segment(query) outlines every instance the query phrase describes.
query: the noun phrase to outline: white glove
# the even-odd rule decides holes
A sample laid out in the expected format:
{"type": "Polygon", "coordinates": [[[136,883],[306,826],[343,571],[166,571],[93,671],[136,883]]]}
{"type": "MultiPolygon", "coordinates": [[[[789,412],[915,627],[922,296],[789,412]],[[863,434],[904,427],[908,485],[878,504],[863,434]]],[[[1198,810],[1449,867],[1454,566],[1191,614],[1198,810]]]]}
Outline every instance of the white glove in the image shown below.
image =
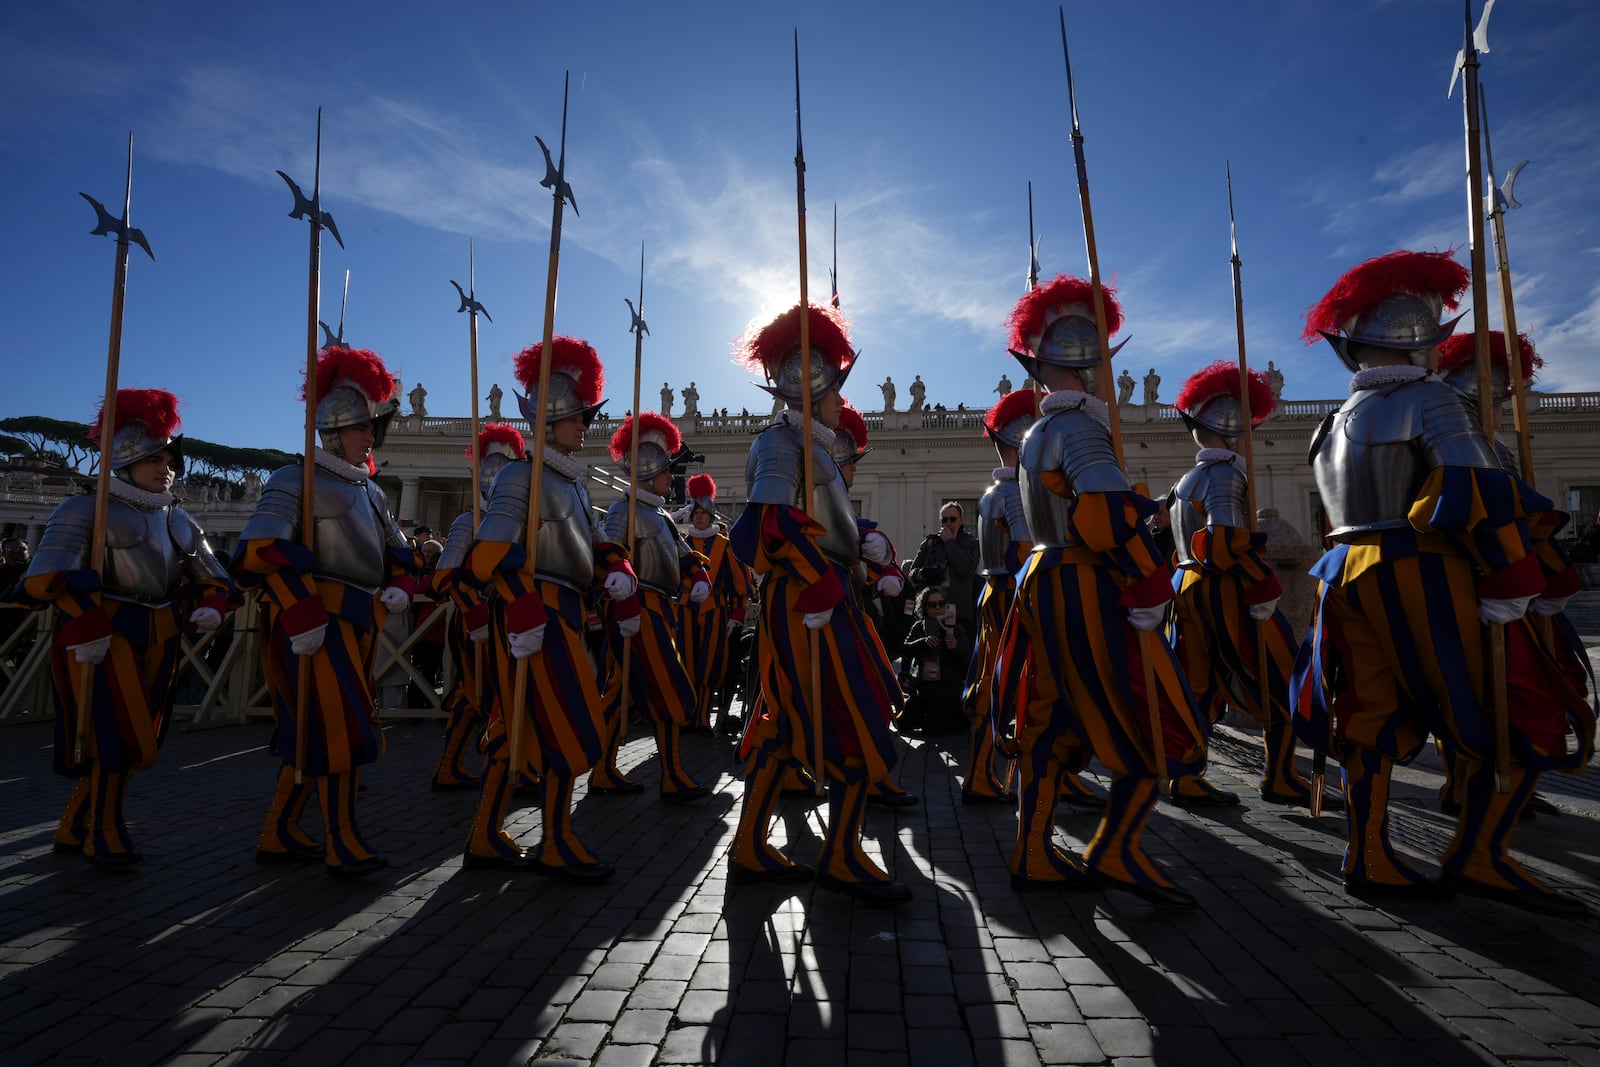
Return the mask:
{"type": "Polygon", "coordinates": [[[194,610],[188,618],[188,623],[201,633],[211,633],[220,627],[222,620],[222,615],[216,609],[208,607],[201,607],[194,610]]]}
{"type": "Polygon", "coordinates": [[[1132,607],[1127,609],[1129,624],[1138,630],[1147,632],[1157,629],[1164,620],[1166,612],[1165,605],[1142,607],[1132,607]]]}
{"type": "Polygon", "coordinates": [[[691,587],[689,594],[689,599],[692,603],[699,604],[703,602],[709,597],[711,589],[709,583],[702,581],[696,581],[691,587]]]}
{"type": "Polygon", "coordinates": [[[469,630],[468,635],[469,640],[474,643],[482,643],[486,641],[488,637],[488,624],[469,630]]]}
{"type": "Polygon", "coordinates": [[[890,563],[890,543],[886,536],[880,532],[874,530],[867,533],[861,542],[860,551],[862,557],[869,562],[879,565],[890,563]]]}
{"type": "Polygon", "coordinates": [[[1478,614],[1481,622],[1488,624],[1507,624],[1523,617],[1534,597],[1520,597],[1507,599],[1482,598],[1479,603],[1478,614]]]}
{"type": "Polygon", "coordinates": [[[885,596],[894,597],[899,595],[903,588],[903,582],[901,578],[892,574],[886,574],[877,583],[876,590],[885,596]]]}
{"type": "Polygon", "coordinates": [[[1552,617],[1560,613],[1564,610],[1571,598],[1570,596],[1547,597],[1542,596],[1535,599],[1529,606],[1529,610],[1542,617],[1552,617]]]}
{"type": "Polygon", "coordinates": [[[386,610],[392,614],[404,612],[410,607],[411,597],[403,589],[392,585],[384,588],[381,592],[379,598],[386,610]]]}
{"type": "Polygon", "coordinates": [[[327,626],[323,624],[305,632],[291,637],[291,650],[296,655],[311,655],[318,651],[323,645],[327,626]]]}
{"type": "Polygon", "coordinates": [[[1258,621],[1264,621],[1271,618],[1276,610],[1281,598],[1273,598],[1272,600],[1249,606],[1249,612],[1252,618],[1258,621]]]}
{"type": "Polygon", "coordinates": [[[509,642],[513,657],[519,660],[525,659],[541,651],[545,632],[546,624],[541,624],[530,630],[508,635],[509,642]]]}
{"type": "Polygon", "coordinates": [[[831,620],[834,609],[830,607],[821,612],[803,613],[803,623],[808,629],[818,630],[826,626],[831,620]]]}
{"type": "Polygon", "coordinates": [[[108,635],[91,641],[76,645],[68,646],[69,650],[73,652],[76,662],[80,663],[97,664],[103,662],[111,642],[111,637],[108,635]]]}
{"type": "Polygon", "coordinates": [[[636,581],[625,572],[618,571],[608,574],[603,585],[607,595],[616,600],[621,600],[633,595],[637,586],[636,581]]]}
{"type": "Polygon", "coordinates": [[[617,621],[619,632],[623,637],[632,637],[637,635],[641,628],[642,614],[617,621]]]}
{"type": "Polygon", "coordinates": [[[726,628],[726,632],[730,634],[734,633],[741,629],[743,625],[739,620],[729,619],[726,628]]]}

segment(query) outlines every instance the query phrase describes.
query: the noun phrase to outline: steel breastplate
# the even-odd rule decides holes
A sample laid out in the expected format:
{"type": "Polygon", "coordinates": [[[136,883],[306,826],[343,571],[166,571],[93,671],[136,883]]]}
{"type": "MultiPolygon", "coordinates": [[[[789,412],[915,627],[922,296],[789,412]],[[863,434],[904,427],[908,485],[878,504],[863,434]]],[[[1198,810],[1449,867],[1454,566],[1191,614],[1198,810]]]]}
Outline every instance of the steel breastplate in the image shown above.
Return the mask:
{"type": "MultiPolygon", "coordinates": [[[[680,561],[682,546],[670,517],[659,508],[644,503],[634,502],[634,543],[630,561],[640,583],[669,597],[676,597],[680,581],[680,561]]],[[[609,540],[625,544],[628,501],[624,499],[613,503],[607,513],[606,530],[609,540]]]]}
{"type": "MultiPolygon", "coordinates": [[[[541,478],[541,502],[537,540],[536,574],[579,590],[586,590],[594,581],[595,543],[600,537],[593,520],[588,493],[583,484],[568,478],[546,466],[541,478]]],[[[531,459],[509,463],[496,478],[477,535],[478,541],[524,544],[526,536],[531,459]]]]}
{"type": "Polygon", "coordinates": [[[1491,446],[1473,424],[1471,412],[1461,395],[1446,384],[1430,378],[1397,386],[1359,391],[1325,422],[1311,445],[1311,465],[1334,540],[1348,540],[1369,532],[1410,527],[1408,514],[1429,472],[1444,465],[1496,469],[1501,465],[1491,446]]]}
{"type": "Polygon", "coordinates": [[[788,425],[768,427],[757,439],[747,460],[746,481],[750,504],[767,503],[798,507],[826,530],[818,545],[830,559],[849,567],[859,560],[859,535],[855,512],[838,466],[826,449],[815,441],[811,442],[814,483],[811,502],[802,501],[804,465],[800,427],[788,425]]]}
{"type": "Polygon", "coordinates": [[[1023,511],[1035,547],[1066,547],[1079,542],[1071,527],[1071,499],[1079,493],[1125,491],[1131,488],[1118,464],[1107,428],[1083,408],[1072,408],[1043,417],[1029,430],[1019,454],[1018,479],[1023,511]],[[1064,476],[1070,496],[1063,496],[1049,489],[1043,477],[1053,471],[1064,476]]]}
{"type": "Polygon", "coordinates": [[[442,571],[454,569],[463,565],[474,535],[471,511],[460,513],[454,520],[448,532],[445,544],[435,565],[437,570],[442,571]]]}
{"type": "Polygon", "coordinates": [[[318,468],[313,485],[313,496],[315,573],[320,578],[330,578],[373,591],[382,584],[387,576],[386,549],[388,524],[378,511],[369,489],[369,482],[351,482],[318,468]]]}
{"type": "Polygon", "coordinates": [[[1020,488],[1015,481],[996,481],[987,488],[978,505],[978,534],[980,553],[980,574],[986,577],[1010,574],[1005,558],[1014,538],[1010,534],[1005,498],[1008,492],[1015,497],[1020,507],[1020,488]]]}
{"type": "Polygon", "coordinates": [[[180,582],[183,559],[168,529],[169,508],[141,509],[113,497],[108,506],[102,589],[105,594],[148,603],[166,603],[173,597],[180,582]]]}
{"type": "Polygon", "coordinates": [[[1193,555],[1193,537],[1210,526],[1248,527],[1247,484],[1243,474],[1233,463],[1226,461],[1212,461],[1196,465],[1183,475],[1173,488],[1169,500],[1175,555],[1179,566],[1198,566],[1202,562],[1193,555]]]}

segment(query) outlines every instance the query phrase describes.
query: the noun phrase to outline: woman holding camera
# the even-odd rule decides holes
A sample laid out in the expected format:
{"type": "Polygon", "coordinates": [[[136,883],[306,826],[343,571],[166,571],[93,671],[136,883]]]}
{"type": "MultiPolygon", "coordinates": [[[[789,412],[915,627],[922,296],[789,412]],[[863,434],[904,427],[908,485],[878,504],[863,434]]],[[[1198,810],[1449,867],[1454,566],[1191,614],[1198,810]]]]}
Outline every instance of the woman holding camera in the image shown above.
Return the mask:
{"type": "Polygon", "coordinates": [[[967,721],[961,706],[961,694],[966,668],[972,653],[972,641],[968,630],[957,621],[956,607],[939,587],[927,587],[919,593],[916,604],[916,616],[902,646],[902,673],[908,680],[906,705],[899,718],[901,731],[934,734],[967,728],[967,721]]]}

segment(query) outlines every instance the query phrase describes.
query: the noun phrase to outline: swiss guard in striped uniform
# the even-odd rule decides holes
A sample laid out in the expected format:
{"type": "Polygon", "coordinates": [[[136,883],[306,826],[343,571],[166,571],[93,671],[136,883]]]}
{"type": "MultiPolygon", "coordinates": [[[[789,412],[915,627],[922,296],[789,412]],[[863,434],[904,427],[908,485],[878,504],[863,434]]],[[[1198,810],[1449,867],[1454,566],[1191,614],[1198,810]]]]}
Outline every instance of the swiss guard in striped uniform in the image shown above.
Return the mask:
{"type": "MultiPolygon", "coordinates": [[[[1547,582],[1545,592],[1529,605],[1529,625],[1508,627],[1507,635],[1510,657],[1538,655],[1537,649],[1547,652],[1563,667],[1563,691],[1569,702],[1573,693],[1595,695],[1583,642],[1563,610],[1570,597],[1582,588],[1581,579],[1557,537],[1569,518],[1564,512],[1549,510],[1530,515],[1530,535],[1547,582]]],[[[1438,373],[1477,406],[1479,387],[1473,335],[1457,333],[1439,345],[1438,373]]],[[[1518,458],[1498,432],[1505,403],[1512,394],[1507,347],[1502,331],[1490,331],[1491,383],[1497,434],[1493,443],[1502,468],[1515,475],[1520,469],[1518,458]]],[[[1581,773],[1586,767],[1593,749],[1593,704],[1586,715],[1574,708],[1578,745],[1554,768],[1565,773],[1581,773]]],[[[1439,747],[1447,778],[1441,789],[1441,809],[1448,814],[1459,814],[1464,783],[1454,754],[1440,742],[1439,747]]],[[[1525,390],[1531,386],[1543,361],[1526,335],[1518,335],[1518,354],[1525,390]]],[[[1530,799],[1528,813],[1544,803],[1537,795],[1530,799]]]]}
{"type": "MultiPolygon", "coordinates": [[[[980,552],[980,575],[984,582],[976,605],[980,630],[963,692],[963,705],[972,725],[967,769],[963,779],[962,800],[963,804],[1015,804],[1015,799],[1007,794],[1002,776],[996,773],[996,760],[1005,760],[1010,774],[1009,760],[997,750],[997,725],[1014,723],[1018,709],[1014,702],[1022,693],[1023,657],[1014,653],[1003,656],[1000,641],[1015,595],[1015,576],[1033,548],[1017,478],[1017,459],[1023,438],[1035,422],[1039,395],[1032,389],[1010,391],[984,415],[983,429],[994,445],[1001,465],[993,470],[993,481],[979,500],[977,530],[980,552]],[[996,674],[1003,663],[1008,675],[999,688],[1010,695],[1002,704],[999,724],[991,713],[996,674]]],[[[1062,799],[1071,804],[1074,794],[1064,789],[1062,799]]],[[[1065,771],[1065,776],[1082,785],[1077,775],[1065,771]]]]}
{"type": "MultiPolygon", "coordinates": [[[[863,602],[870,607],[864,612],[882,673],[892,678],[894,674],[892,659],[885,648],[876,620],[883,614],[873,604],[880,595],[895,597],[901,593],[904,583],[893,544],[877,523],[857,514],[857,526],[861,538],[859,567],[855,572],[863,602]]],[[[840,407],[839,424],[834,431],[834,440],[829,450],[838,467],[847,492],[853,487],[857,465],[872,450],[865,418],[845,400],[840,407]]],[[[901,787],[895,776],[891,774],[871,785],[868,798],[869,805],[890,808],[907,808],[918,805],[920,798],[901,787]]],[[[898,714],[904,703],[904,695],[897,684],[890,689],[892,714],[898,714]]],[[[785,788],[792,791],[794,785],[813,784],[803,775],[786,779],[785,788]]]]}
{"type": "MultiPolygon", "coordinates": [[[[431,783],[434,790],[477,789],[481,778],[466,766],[465,755],[469,742],[495,698],[495,678],[482,651],[488,639],[490,589],[477,585],[463,568],[467,551],[477,534],[472,525],[473,513],[470,509],[455,517],[433,573],[433,592],[441,598],[449,598],[456,606],[445,638],[454,667],[454,684],[445,701],[447,716],[444,747],[431,783]]],[[[487,423],[481,428],[476,441],[479,480],[477,488],[486,509],[488,493],[496,476],[507,464],[524,459],[526,451],[523,435],[508,423],[487,423]]]]}
{"type": "MultiPolygon", "coordinates": [[[[184,467],[176,396],[157,389],[122,389],[117,392],[103,563],[96,571],[91,542],[96,495],[70,496],[52,512],[32,563],[12,596],[33,608],[58,607],[50,655],[55,709],[55,771],[76,781],[54,838],[55,851],[79,852],[101,867],[129,867],[143,858],[131,839],[124,814],[130,775],[153,766],[168,726],[182,625],[200,633],[214,631],[239,595],[225,569],[212,553],[196,520],[175,504],[170,485],[184,467]],[[80,701],[88,701],[83,737],[79,737],[80,701]]],[[[103,409],[89,432],[98,441],[103,409]]]]}
{"type": "Polygon", "coordinates": [[[383,736],[375,715],[371,676],[377,641],[389,613],[408,610],[411,597],[397,582],[420,569],[420,561],[391,516],[387,499],[376,483],[372,451],[382,445],[390,419],[398,408],[392,378],[375,352],[332,346],[318,354],[315,422],[322,442],[315,452],[313,551],[306,549],[302,527],[302,465],[282,466],[269,477],[254,514],[245,526],[230,567],[241,586],[262,591],[262,663],[277,718],[272,750],[281,760],[277,784],[257,846],[258,861],[323,861],[329,873],[357,877],[387,865],[365,842],[355,819],[359,768],[383,755],[383,736]],[[327,841],[319,847],[298,825],[314,783],[323,812],[327,841]],[[297,707],[300,671],[310,671],[307,707],[297,707]],[[303,721],[305,737],[296,736],[303,721]]]}
{"type": "Polygon", "coordinates": [[[624,547],[608,541],[596,524],[584,480],[585,466],[573,457],[583,446],[585,431],[603,403],[604,376],[600,357],[586,341],[557,335],[551,345],[547,396],[539,396],[540,361],[547,357],[541,341],[518,354],[513,371],[528,395],[516,395],[522,415],[534,426],[542,404],[548,417],[537,531],[536,573],[531,572],[525,544],[529,521],[532,454],[505,466],[495,480],[487,507],[464,565],[473,581],[492,590],[489,639],[499,696],[484,734],[485,762],[479,802],[465,850],[464,866],[522,870],[592,882],[612,875],[614,867],[591,856],[572,826],[571,805],[575,778],[597,764],[604,754],[606,721],[595,668],[585,649],[586,595],[597,584],[613,600],[625,602],[619,614],[637,616],[636,581],[624,547]],[[543,837],[535,850],[523,851],[503,828],[512,799],[511,760],[522,774],[540,778],[543,837]],[[513,707],[516,663],[528,661],[525,706],[513,707]],[[523,717],[516,732],[509,727],[517,716],[523,717]],[[519,751],[511,751],[512,736],[518,737],[519,751]]]}
{"type": "Polygon", "coordinates": [[[1454,888],[1548,914],[1582,915],[1584,905],[1544,885],[1510,856],[1509,839],[1542,771],[1570,762],[1564,744],[1570,731],[1583,738],[1594,722],[1581,702],[1560,699],[1561,669],[1546,656],[1521,655],[1514,634],[1524,632],[1528,607],[1549,588],[1529,531],[1529,518],[1552,507],[1504,469],[1465,397],[1428,370],[1433,351],[1453,330],[1456,319],[1440,323],[1441,310],[1455,307],[1471,279],[1450,254],[1398,251],[1349,270],[1308,314],[1306,340],[1326,338],[1352,372],[1351,398],[1325,421],[1312,442],[1311,461],[1334,544],[1312,571],[1321,583],[1317,612],[1292,692],[1298,729],[1308,744],[1328,750],[1343,764],[1350,835],[1342,872],[1347,891],[1362,897],[1435,897],[1454,888]],[[1443,857],[1441,882],[1432,881],[1400,859],[1390,841],[1387,813],[1391,763],[1413,758],[1431,732],[1441,737],[1460,763],[1462,806],[1455,837],[1443,857]],[[1507,792],[1496,790],[1495,681],[1504,686],[1511,744],[1507,792]],[[1507,678],[1491,681],[1489,640],[1507,641],[1507,678]]]}
{"type": "MultiPolygon", "coordinates": [[[[1157,769],[1152,742],[1162,744],[1168,773],[1191,773],[1205,762],[1206,727],[1167,644],[1140,637],[1159,626],[1172,595],[1170,570],[1157,549],[1146,520],[1158,510],[1152,500],[1134,491],[1116,461],[1104,403],[1093,395],[1097,370],[1102,364],[1090,282],[1062,275],[1022,296],[1010,315],[1011,350],[1029,374],[1047,389],[1039,420],[1024,438],[1017,472],[1033,548],[1019,575],[1015,603],[1003,642],[1029,658],[1030,683],[1017,721],[1019,834],[1010,865],[1017,889],[1116,887],[1168,906],[1193,906],[1195,900],[1161,871],[1141,846],[1142,830],[1157,801],[1157,769]],[[1063,771],[1081,771],[1092,754],[1113,775],[1102,823],[1079,860],[1054,842],[1054,819],[1063,771]],[[1152,739],[1141,655],[1152,653],[1162,737],[1152,739]]],[[[1111,290],[1104,290],[1107,336],[1120,329],[1122,314],[1111,290]]]]}
{"type": "Polygon", "coordinates": [[[744,624],[747,601],[752,593],[749,570],[734,557],[728,537],[716,526],[716,483],[710,474],[701,473],[688,478],[689,526],[686,536],[690,548],[706,558],[712,594],[699,604],[685,607],[687,655],[698,700],[695,723],[702,730],[710,730],[712,712],[725,683],[729,667],[730,635],[744,624]]]}
{"type": "MultiPolygon", "coordinates": [[[[1174,403],[1199,448],[1194,465],[1173,487],[1168,497],[1177,566],[1170,635],[1193,691],[1212,722],[1220,721],[1230,703],[1246,711],[1262,729],[1266,759],[1258,790],[1271,803],[1310,807],[1310,784],[1294,770],[1294,736],[1286,702],[1298,642],[1286,617],[1276,609],[1283,590],[1272,568],[1259,554],[1266,537],[1251,531],[1246,478],[1237,448],[1243,430],[1239,365],[1220,359],[1188,378],[1174,403]],[[1267,706],[1263,706],[1263,683],[1258,655],[1260,626],[1265,628],[1267,706]]],[[[1196,774],[1173,778],[1168,798],[1181,805],[1223,807],[1238,805],[1239,798],[1196,774]]],[[[1269,418],[1276,400],[1264,373],[1250,371],[1250,405],[1252,429],[1269,418]]]]}
{"type": "Polygon", "coordinates": [[[693,780],[681,762],[681,731],[695,721],[697,697],[679,645],[686,637],[684,596],[691,607],[704,603],[712,594],[704,556],[691,550],[662,504],[672,477],[672,458],[682,447],[682,436],[672,421],[656,412],[644,411],[623,421],[609,442],[612,459],[626,472],[635,432],[639,434],[635,497],[614,502],[605,514],[605,534],[612,543],[627,544],[630,508],[634,520],[632,560],[639,584],[639,630],[630,639],[626,682],[622,671],[623,642],[617,629],[611,632],[606,714],[610,732],[606,755],[591,775],[590,790],[602,792],[639,792],[644,787],[618,770],[615,757],[629,729],[628,716],[635,713],[650,720],[661,765],[660,797],[666,802],[692,802],[709,796],[709,790],[693,780]],[[629,712],[624,713],[623,685],[627,686],[629,712]]]}
{"type": "Polygon", "coordinates": [[[762,578],[756,676],[762,700],[747,726],[740,752],[748,761],[743,804],[728,872],[733,882],[804,880],[815,874],[819,885],[875,903],[894,904],[910,899],[910,889],[892,879],[866,855],[859,839],[870,785],[887,777],[895,754],[888,721],[896,682],[882,671],[853,571],[860,558],[861,539],[845,484],[829,451],[842,403],[839,392],[854,362],[844,318],[835,308],[814,304],[803,310],[797,305],[764,326],[751,329],[736,345],[736,363],[763,373],[772,385],[764,387],[787,405],[753,443],[746,471],[749,504],[732,529],[733,551],[762,578]],[[829,784],[829,816],[818,870],[793,862],[772,846],[767,837],[786,762],[818,767],[829,784]],[[813,401],[811,442],[804,439],[802,375],[809,377],[813,401]],[[815,481],[811,499],[804,499],[804,464],[809,449],[815,481]],[[800,314],[807,313],[811,351],[801,354],[800,314]],[[813,706],[813,670],[821,673],[821,707],[813,706]],[[815,633],[820,659],[812,661],[810,631],[815,633]]]}

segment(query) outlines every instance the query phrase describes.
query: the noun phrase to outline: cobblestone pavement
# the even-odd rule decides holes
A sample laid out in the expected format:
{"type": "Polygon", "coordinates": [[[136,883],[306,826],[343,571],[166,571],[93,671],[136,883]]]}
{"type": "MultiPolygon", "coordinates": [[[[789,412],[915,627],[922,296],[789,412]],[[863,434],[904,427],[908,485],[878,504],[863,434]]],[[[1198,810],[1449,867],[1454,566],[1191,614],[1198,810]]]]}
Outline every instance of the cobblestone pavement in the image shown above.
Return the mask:
{"type": "MultiPolygon", "coordinates": [[[[135,778],[129,808],[146,863],[122,874],[103,874],[49,847],[67,783],[49,773],[48,726],[0,729],[0,1062],[12,1067],[36,1063],[305,1064],[494,1063],[819,1065],[1106,1064],[1600,1063],[1600,925],[1541,919],[1475,898],[1384,910],[1345,897],[1336,882],[1343,821],[1270,808],[1248,791],[1254,739],[1219,728],[1211,778],[1246,793],[1243,807],[1209,815],[1162,807],[1147,831],[1152,850],[1203,903],[1197,911],[1165,914],[1128,895],[1016,895],[1004,867],[1016,826],[1012,813],[958,804],[959,737],[910,742],[900,777],[925,803],[901,813],[871,809],[868,844],[917,897],[898,911],[869,910],[817,889],[730,888],[723,874],[741,788],[725,741],[687,738],[685,762],[716,793],[697,808],[579,792],[575,822],[593,851],[618,863],[619,877],[596,888],[461,868],[459,856],[476,796],[428,791],[440,734],[423,724],[389,727],[387,758],[363,775],[362,827],[395,866],[361,884],[334,882],[317,869],[256,866],[252,848],[274,774],[263,724],[171,735],[158,767],[135,778]]],[[[1562,812],[1523,824],[1517,843],[1539,872],[1600,908],[1593,778],[1579,790],[1553,779],[1545,793],[1562,812]]],[[[1433,809],[1429,768],[1415,765],[1395,785],[1400,847],[1431,860],[1446,845],[1452,826],[1433,809]]],[[[783,801],[779,829],[801,859],[815,854],[821,818],[810,800],[783,801]]],[[[658,770],[651,740],[635,734],[622,762],[653,784],[658,770]]],[[[1095,816],[1064,813],[1058,828],[1078,848],[1094,828],[1095,816]]],[[[538,838],[537,814],[521,807],[510,827],[526,843],[538,838]]]]}

